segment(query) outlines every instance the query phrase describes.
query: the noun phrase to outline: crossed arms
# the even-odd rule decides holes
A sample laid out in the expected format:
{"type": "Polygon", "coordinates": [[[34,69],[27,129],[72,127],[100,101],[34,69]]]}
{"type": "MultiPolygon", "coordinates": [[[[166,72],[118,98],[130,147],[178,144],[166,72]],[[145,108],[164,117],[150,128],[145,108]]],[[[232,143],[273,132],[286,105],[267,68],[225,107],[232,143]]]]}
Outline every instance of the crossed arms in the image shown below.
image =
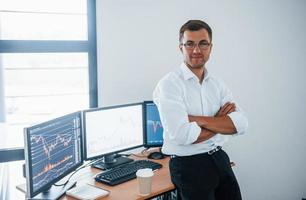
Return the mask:
{"type": "Polygon", "coordinates": [[[197,143],[207,140],[212,137],[218,133],[227,135],[234,134],[237,132],[237,131],[232,121],[228,115],[229,114],[235,111],[236,107],[234,103],[227,102],[227,103],[222,106],[214,117],[200,116],[196,116],[188,115],[188,117],[190,122],[196,122],[201,128],[201,132],[194,144],[197,143]]]}

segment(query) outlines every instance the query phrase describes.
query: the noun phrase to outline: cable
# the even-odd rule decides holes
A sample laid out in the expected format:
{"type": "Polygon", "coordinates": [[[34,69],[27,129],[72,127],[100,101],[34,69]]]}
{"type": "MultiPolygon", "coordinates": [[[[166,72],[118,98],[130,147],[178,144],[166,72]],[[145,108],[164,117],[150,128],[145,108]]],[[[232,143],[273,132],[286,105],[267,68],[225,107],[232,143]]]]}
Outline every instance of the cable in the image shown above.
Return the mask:
{"type": "Polygon", "coordinates": [[[148,157],[146,155],[142,155],[132,154],[130,154],[136,157],[143,158],[148,157]]]}
{"type": "Polygon", "coordinates": [[[117,158],[123,156],[127,157],[131,155],[134,155],[132,154],[117,154],[115,158],[117,158]]]}
{"type": "Polygon", "coordinates": [[[57,186],[65,186],[70,180],[73,175],[80,170],[88,166],[97,161],[98,160],[95,160],[91,161],[88,163],[80,167],[74,171],[64,183],[60,184],[53,183],[55,184],[52,185],[57,186]]]}
{"type": "Polygon", "coordinates": [[[147,152],[147,151],[151,148],[146,148],[142,150],[141,153],[143,156],[145,152],[146,154],[147,152]]]}

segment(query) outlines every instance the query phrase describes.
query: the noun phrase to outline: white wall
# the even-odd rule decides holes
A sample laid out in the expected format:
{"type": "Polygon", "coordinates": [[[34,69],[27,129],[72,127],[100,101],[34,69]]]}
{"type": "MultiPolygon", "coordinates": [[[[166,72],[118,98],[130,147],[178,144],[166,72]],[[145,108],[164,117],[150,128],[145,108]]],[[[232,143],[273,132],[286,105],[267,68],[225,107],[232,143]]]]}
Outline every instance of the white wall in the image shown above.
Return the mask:
{"type": "Polygon", "coordinates": [[[182,58],[178,49],[178,31],[180,27],[186,20],[199,18],[207,21],[213,27],[213,51],[207,67],[212,72],[223,78],[232,90],[239,104],[244,108],[248,115],[250,126],[247,135],[235,138],[224,147],[236,163],[235,171],[241,187],[243,198],[249,200],[290,200],[306,198],[306,130],[305,126],[306,100],[306,82],[303,78],[306,73],[306,11],[306,1],[302,0],[270,1],[235,1],[181,0],[97,0],[97,15],[99,83],[99,105],[102,106],[141,101],[151,99],[152,91],[159,79],[165,74],[178,66],[182,58]]]}

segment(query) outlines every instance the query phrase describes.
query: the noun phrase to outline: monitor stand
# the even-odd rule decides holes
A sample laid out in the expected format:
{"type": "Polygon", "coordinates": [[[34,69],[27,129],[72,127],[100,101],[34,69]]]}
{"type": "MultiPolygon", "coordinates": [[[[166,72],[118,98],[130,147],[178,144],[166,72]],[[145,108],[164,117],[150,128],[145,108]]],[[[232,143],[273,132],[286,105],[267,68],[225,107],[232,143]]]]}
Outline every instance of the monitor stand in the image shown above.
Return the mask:
{"type": "Polygon", "coordinates": [[[43,200],[41,199],[48,200],[56,200],[60,198],[61,196],[65,194],[67,190],[68,190],[77,184],[75,183],[77,182],[71,182],[69,181],[66,185],[62,186],[56,186],[52,185],[48,190],[41,193],[40,193],[34,197],[28,199],[35,200],[39,200],[37,199],[43,200]]]}
{"type": "Polygon", "coordinates": [[[111,154],[104,156],[101,160],[93,164],[92,167],[93,167],[104,170],[113,168],[120,165],[134,161],[133,160],[133,159],[121,156],[117,157],[119,156],[116,154],[111,154]]]}

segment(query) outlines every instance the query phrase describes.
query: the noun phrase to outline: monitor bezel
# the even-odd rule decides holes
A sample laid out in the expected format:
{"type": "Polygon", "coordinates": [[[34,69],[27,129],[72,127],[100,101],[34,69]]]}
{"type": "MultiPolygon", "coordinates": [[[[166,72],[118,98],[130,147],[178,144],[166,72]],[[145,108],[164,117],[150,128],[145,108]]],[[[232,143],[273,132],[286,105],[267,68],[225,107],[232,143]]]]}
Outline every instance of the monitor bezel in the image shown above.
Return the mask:
{"type": "Polygon", "coordinates": [[[87,109],[88,110],[83,110],[83,152],[83,157],[85,161],[97,159],[102,158],[105,156],[122,152],[141,147],[143,147],[144,143],[143,145],[144,140],[142,140],[142,144],[137,145],[132,147],[122,149],[110,152],[100,154],[100,155],[88,157],[87,154],[87,146],[86,141],[87,143],[86,134],[86,113],[99,111],[102,110],[106,110],[119,108],[123,107],[136,106],[140,105],[142,110],[142,131],[144,131],[144,124],[143,107],[143,103],[141,102],[137,103],[134,103],[117,105],[113,106],[102,107],[87,109]]]}
{"type": "Polygon", "coordinates": [[[40,193],[45,191],[47,190],[55,183],[77,169],[79,167],[83,165],[83,161],[84,161],[82,153],[83,151],[82,139],[83,135],[82,130],[82,118],[81,110],[77,112],[71,113],[57,118],[40,123],[33,126],[24,128],[24,137],[25,145],[24,149],[25,155],[25,161],[26,183],[27,193],[26,195],[31,198],[34,197],[40,193]],[[30,147],[31,142],[30,139],[30,130],[31,130],[49,123],[52,123],[53,121],[57,121],[70,116],[76,116],[74,115],[78,115],[80,119],[80,162],[75,165],[68,170],[64,173],[51,181],[40,188],[38,190],[34,191],[33,184],[33,174],[31,168],[32,170],[32,159],[30,147]]]}
{"type": "Polygon", "coordinates": [[[163,144],[148,144],[147,131],[147,104],[151,104],[155,102],[152,101],[144,101],[143,104],[143,111],[144,115],[143,113],[144,129],[143,135],[144,141],[144,146],[145,148],[158,147],[162,147],[163,144]]]}

